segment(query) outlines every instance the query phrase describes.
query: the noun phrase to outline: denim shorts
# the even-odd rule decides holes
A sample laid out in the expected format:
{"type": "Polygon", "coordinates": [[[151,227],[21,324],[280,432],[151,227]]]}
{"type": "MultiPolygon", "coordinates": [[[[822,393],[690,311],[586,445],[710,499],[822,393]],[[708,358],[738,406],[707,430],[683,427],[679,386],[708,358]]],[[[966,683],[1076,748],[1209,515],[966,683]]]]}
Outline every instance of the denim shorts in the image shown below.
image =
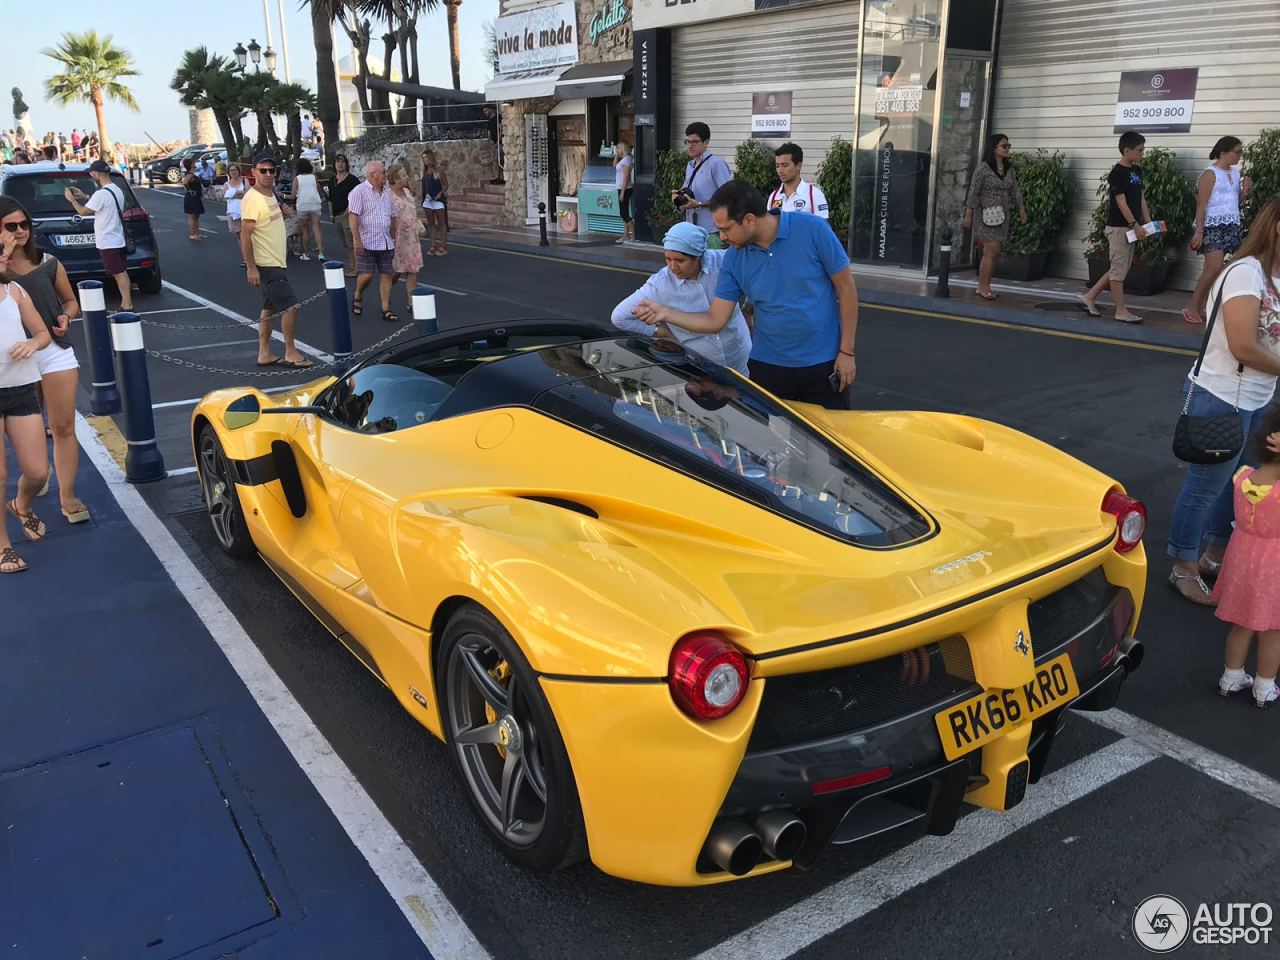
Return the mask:
{"type": "Polygon", "coordinates": [[[35,383],[10,387],[0,387],[0,419],[10,416],[17,417],[22,416],[39,415],[41,411],[38,399],[35,383]]]}

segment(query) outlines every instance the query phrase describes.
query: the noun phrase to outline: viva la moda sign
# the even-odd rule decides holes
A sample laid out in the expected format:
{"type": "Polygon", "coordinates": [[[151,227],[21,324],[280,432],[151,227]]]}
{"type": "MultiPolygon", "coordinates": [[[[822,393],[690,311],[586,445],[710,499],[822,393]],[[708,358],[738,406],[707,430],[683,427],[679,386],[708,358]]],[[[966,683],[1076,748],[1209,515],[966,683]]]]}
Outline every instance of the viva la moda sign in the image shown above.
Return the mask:
{"type": "Polygon", "coordinates": [[[499,17],[496,23],[500,75],[572,64],[578,62],[578,43],[574,2],[561,2],[529,9],[499,17]]]}
{"type": "Polygon", "coordinates": [[[612,0],[604,8],[596,12],[590,20],[588,30],[590,38],[593,44],[598,44],[600,39],[603,35],[628,22],[631,16],[631,11],[626,0],[612,0]]]}

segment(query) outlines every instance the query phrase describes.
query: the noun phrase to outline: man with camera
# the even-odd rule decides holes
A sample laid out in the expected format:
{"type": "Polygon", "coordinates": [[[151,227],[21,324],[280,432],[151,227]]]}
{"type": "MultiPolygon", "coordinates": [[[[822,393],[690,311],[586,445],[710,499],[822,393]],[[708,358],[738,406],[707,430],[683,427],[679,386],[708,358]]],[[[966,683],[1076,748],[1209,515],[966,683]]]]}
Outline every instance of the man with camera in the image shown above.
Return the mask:
{"type": "Polygon", "coordinates": [[[672,193],[673,203],[684,215],[686,221],[697,225],[710,235],[717,232],[708,203],[718,188],[733,177],[728,164],[709,149],[710,130],[707,124],[695,121],[686,127],[684,144],[689,158],[682,187],[672,193]]]}

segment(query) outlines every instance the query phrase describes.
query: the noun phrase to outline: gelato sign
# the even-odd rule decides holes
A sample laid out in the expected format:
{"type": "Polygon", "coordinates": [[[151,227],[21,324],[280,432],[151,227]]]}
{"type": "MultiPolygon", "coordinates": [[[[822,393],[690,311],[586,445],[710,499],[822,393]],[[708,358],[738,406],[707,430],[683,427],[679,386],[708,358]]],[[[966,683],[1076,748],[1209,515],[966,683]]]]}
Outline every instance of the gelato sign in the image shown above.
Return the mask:
{"type": "Polygon", "coordinates": [[[571,64],[578,62],[578,44],[575,6],[573,2],[563,2],[527,10],[498,18],[496,25],[499,57],[499,73],[503,75],[571,64]]]}
{"type": "Polygon", "coordinates": [[[601,10],[596,12],[592,17],[589,24],[589,35],[593,44],[598,44],[601,36],[617,27],[621,26],[629,20],[631,12],[625,0],[612,0],[601,10]]]}

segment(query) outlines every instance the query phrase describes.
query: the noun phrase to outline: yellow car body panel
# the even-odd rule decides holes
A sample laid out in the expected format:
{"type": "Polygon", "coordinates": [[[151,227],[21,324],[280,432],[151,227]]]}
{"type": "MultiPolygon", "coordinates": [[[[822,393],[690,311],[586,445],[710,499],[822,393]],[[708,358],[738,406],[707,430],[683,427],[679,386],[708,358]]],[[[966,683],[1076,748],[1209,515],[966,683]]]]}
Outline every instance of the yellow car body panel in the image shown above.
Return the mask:
{"type": "MultiPolygon", "coordinates": [[[[1109,583],[1129,590],[1135,605],[1131,636],[1143,602],[1147,560],[1141,546],[1123,555],[1115,550],[1116,521],[1099,506],[1117,482],[1048,445],[998,424],[939,413],[825,411],[796,404],[803,416],[930,517],[931,533],[914,543],[882,549],[853,546],[527,408],[487,409],[376,436],[351,432],[312,414],[272,414],[241,430],[226,429],[225,408],[247,390],[210,393],[193,414],[193,428],[209,423],[229,456],[244,461],[270,456],[273,442],[288,443],[295,452],[308,510],[302,521],[293,516],[279,482],[237,487],[254,544],[276,573],[430,731],[443,736],[433,673],[438,614],[460,599],[478,603],[500,620],[538,673],[571,759],[594,863],[610,874],[655,883],[698,886],[734,878],[696,870],[697,855],[745,752],[768,679],[880,659],[962,633],[969,645],[975,682],[983,688],[1009,688],[1027,682],[1034,659],[1014,652],[1008,638],[1029,628],[1026,606],[1101,567],[1109,583]],[[748,655],[752,676],[744,703],[721,721],[697,722],[677,709],[664,680],[675,640],[699,628],[721,630],[748,655]],[[576,502],[597,514],[591,516],[536,497],[576,502]]],[[[1011,731],[984,750],[984,774],[1026,761],[1028,726],[1011,731]]],[[[263,406],[306,406],[330,380],[281,395],[255,394],[263,406]]],[[[971,800],[1000,809],[1001,797],[977,792],[971,800]]],[[[754,873],[786,868],[770,861],[754,873]]]]}

